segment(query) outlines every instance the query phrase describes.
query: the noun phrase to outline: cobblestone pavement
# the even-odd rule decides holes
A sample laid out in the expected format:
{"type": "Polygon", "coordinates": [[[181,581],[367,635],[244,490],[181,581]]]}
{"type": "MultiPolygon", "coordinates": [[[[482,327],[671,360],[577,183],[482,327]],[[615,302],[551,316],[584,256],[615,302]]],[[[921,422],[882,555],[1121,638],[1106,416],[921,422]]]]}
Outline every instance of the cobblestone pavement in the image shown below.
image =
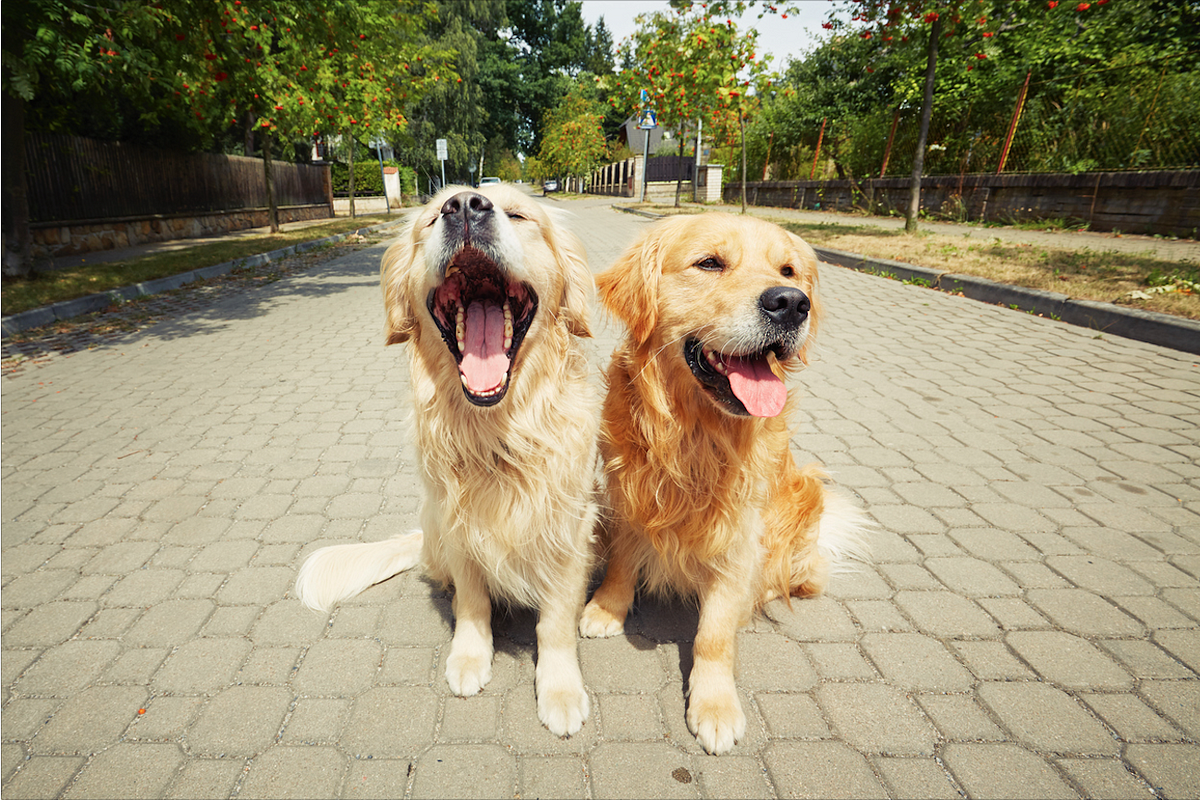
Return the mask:
{"type": "MultiPolygon", "coordinates": [[[[560,741],[537,723],[533,696],[534,617],[524,610],[498,614],[495,678],[477,698],[451,697],[442,674],[451,628],[448,596],[413,574],[387,581],[325,616],[303,609],[290,593],[297,566],[318,545],[385,537],[416,523],[418,480],[405,429],[407,378],[402,347],[384,348],[377,276],[380,244],[223,298],[68,357],[51,358],[2,379],[3,797],[71,797],[1196,797],[1200,790],[1200,369],[1193,357],[830,266],[822,275],[827,314],[814,364],[799,377],[798,458],[823,460],[880,525],[873,563],[817,600],[778,604],[740,635],[740,687],[748,718],[747,735],[730,756],[707,757],[685,728],[683,687],[697,616],[686,605],[640,602],[623,637],[579,643],[593,714],[577,736],[560,741]]],[[[598,270],[608,264],[646,222],[585,199],[566,204],[598,270]]],[[[612,325],[594,340],[597,374],[616,340],[612,325]]]]}

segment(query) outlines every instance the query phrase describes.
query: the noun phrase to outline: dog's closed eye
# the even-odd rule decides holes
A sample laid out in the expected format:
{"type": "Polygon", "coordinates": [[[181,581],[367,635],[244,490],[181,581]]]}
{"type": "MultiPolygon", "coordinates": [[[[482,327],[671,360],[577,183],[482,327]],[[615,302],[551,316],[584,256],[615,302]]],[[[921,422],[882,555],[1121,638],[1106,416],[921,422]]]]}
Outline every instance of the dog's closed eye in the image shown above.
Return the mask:
{"type": "Polygon", "coordinates": [[[697,262],[694,266],[704,271],[719,272],[724,271],[725,265],[718,259],[714,257],[709,257],[697,262]]]}

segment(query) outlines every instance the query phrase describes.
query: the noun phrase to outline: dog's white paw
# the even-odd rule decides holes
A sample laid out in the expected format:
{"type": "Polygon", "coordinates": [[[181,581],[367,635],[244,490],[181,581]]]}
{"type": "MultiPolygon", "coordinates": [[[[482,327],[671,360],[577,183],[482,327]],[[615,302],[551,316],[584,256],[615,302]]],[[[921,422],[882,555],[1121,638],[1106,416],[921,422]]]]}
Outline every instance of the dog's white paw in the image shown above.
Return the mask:
{"type": "Polygon", "coordinates": [[[706,751],[716,756],[729,752],[737,741],[745,734],[746,719],[735,689],[731,685],[725,689],[710,691],[693,689],[687,711],[686,720],[689,728],[706,751]]]}
{"type": "Polygon", "coordinates": [[[456,647],[452,643],[450,655],[447,659],[445,675],[451,691],[458,696],[471,696],[479,693],[492,677],[492,652],[472,652],[456,647]]]}
{"type": "Polygon", "coordinates": [[[623,619],[618,619],[599,604],[593,601],[587,604],[580,619],[579,632],[584,638],[605,638],[620,635],[623,631],[623,619]]]}
{"type": "Polygon", "coordinates": [[[544,681],[538,684],[537,694],[538,719],[554,734],[560,736],[569,736],[578,732],[588,717],[590,709],[590,701],[581,681],[555,686],[546,686],[544,681]]]}

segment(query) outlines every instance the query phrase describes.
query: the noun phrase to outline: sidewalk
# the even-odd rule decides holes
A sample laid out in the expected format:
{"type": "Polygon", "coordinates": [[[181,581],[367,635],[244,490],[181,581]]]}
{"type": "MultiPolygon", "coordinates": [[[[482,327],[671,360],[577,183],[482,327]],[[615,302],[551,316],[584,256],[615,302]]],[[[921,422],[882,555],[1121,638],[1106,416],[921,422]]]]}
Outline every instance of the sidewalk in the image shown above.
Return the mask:
{"type": "MultiPolygon", "coordinates": [[[[826,313],[812,365],[797,377],[796,457],[821,462],[879,525],[872,563],[816,600],[776,605],[739,635],[739,687],[748,719],[747,735],[730,756],[707,757],[686,729],[684,688],[697,614],[684,604],[639,601],[623,637],[579,643],[593,714],[575,738],[558,740],[538,724],[534,706],[534,615],[497,611],[494,679],[476,698],[451,697],[442,674],[452,625],[449,596],[412,573],[393,578],[323,616],[303,609],[290,592],[297,569],[311,550],[329,543],[375,540],[416,525],[420,489],[405,423],[410,389],[403,346],[384,348],[378,278],[381,243],[106,344],[0,380],[4,493],[0,519],[3,625],[3,797],[1083,797],[1196,797],[1200,785],[1200,367],[1191,356],[848,270],[826,267],[821,275],[826,313]]],[[[597,271],[609,265],[647,222],[611,210],[611,197],[562,202],[597,271]]],[[[597,382],[619,331],[599,313],[590,352],[597,382]]]]}

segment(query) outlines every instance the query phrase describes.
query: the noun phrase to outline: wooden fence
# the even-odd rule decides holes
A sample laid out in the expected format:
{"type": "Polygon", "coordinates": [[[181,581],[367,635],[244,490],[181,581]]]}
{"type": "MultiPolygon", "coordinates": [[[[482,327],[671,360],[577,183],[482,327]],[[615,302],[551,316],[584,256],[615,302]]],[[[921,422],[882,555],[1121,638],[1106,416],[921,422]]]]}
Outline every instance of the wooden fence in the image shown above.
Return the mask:
{"type": "MultiPolygon", "coordinates": [[[[267,205],[262,159],[212,154],[182,154],[119,143],[105,143],[79,137],[32,133],[26,135],[26,163],[31,223],[73,223],[182,214],[196,214],[262,208],[267,205]]],[[[328,167],[274,161],[273,169],[277,206],[328,204],[328,167]]]]}

